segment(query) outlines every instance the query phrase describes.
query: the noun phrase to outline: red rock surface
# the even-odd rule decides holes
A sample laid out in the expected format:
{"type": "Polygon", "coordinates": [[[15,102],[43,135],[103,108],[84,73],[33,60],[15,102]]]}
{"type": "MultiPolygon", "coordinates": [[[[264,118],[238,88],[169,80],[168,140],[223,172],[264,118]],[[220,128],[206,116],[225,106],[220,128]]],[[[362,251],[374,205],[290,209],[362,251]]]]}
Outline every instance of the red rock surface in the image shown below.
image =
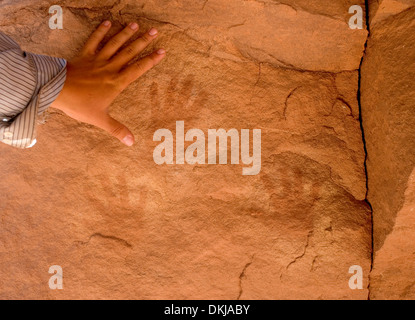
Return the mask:
{"type": "MultiPolygon", "coordinates": [[[[0,166],[7,169],[0,173],[1,211],[0,252],[0,298],[90,299],[94,298],[177,299],[366,299],[372,249],[371,212],[366,201],[365,155],[359,118],[358,92],[360,64],[367,36],[366,30],[350,30],[348,7],[357,4],[364,7],[364,1],[288,0],[283,4],[272,1],[215,0],[201,1],[74,1],[60,1],[64,11],[64,30],[48,29],[48,9],[53,1],[6,1],[0,6],[1,30],[13,36],[27,50],[71,59],[100,21],[110,18],[118,30],[130,20],[137,20],[144,31],[153,25],[161,31],[156,45],[167,48],[168,56],[163,63],[133,84],[113,103],[112,114],[127,124],[137,137],[137,144],[130,150],[96,128],[79,123],[53,110],[46,124],[39,128],[38,144],[32,149],[23,151],[0,145],[0,166]],[[242,176],[242,165],[156,165],[153,160],[153,133],[162,127],[173,131],[177,120],[185,120],[185,129],[250,128],[262,129],[262,169],[258,176],[242,176]],[[59,265],[63,267],[64,290],[50,290],[48,284],[50,265],[59,265]],[[351,290],[348,285],[351,265],[363,266],[364,290],[351,290]]],[[[363,78],[365,85],[377,83],[382,94],[374,98],[372,91],[362,91],[363,110],[367,106],[368,151],[376,150],[373,127],[380,117],[387,118],[387,109],[370,108],[400,97],[391,95],[386,84],[373,78],[381,67],[393,78],[388,84],[398,88],[390,64],[392,52],[382,53],[385,47],[374,31],[373,44],[369,43],[366,69],[373,77],[363,78]]],[[[383,211],[376,206],[377,201],[394,201],[370,194],[372,183],[381,191],[385,180],[369,180],[369,193],[375,213],[383,211]]],[[[407,45],[402,51],[412,57],[398,23],[395,45],[407,45]]],[[[368,172],[374,176],[377,164],[387,158],[369,156],[368,172]]],[[[386,171],[388,181],[406,176],[400,170],[386,171]]],[[[379,213],[378,219],[391,215],[379,213]]],[[[400,165],[398,152],[394,160],[400,165]]]]}
{"type": "Polygon", "coordinates": [[[392,17],[414,6],[415,3],[414,0],[367,0],[370,7],[370,22],[372,26],[378,23],[387,18],[392,17]]]}
{"type": "Polygon", "coordinates": [[[414,125],[415,113],[414,81],[415,67],[415,1],[397,1],[385,0],[380,3],[377,11],[371,8],[371,33],[362,69],[362,117],[368,155],[367,167],[368,173],[368,199],[373,206],[374,272],[371,290],[371,298],[415,298],[415,290],[413,286],[413,256],[411,232],[415,231],[413,226],[410,209],[414,205],[409,198],[405,200],[405,190],[411,194],[414,183],[410,176],[415,167],[415,129],[414,125]],[[401,230],[404,225],[406,231],[401,230]]]}

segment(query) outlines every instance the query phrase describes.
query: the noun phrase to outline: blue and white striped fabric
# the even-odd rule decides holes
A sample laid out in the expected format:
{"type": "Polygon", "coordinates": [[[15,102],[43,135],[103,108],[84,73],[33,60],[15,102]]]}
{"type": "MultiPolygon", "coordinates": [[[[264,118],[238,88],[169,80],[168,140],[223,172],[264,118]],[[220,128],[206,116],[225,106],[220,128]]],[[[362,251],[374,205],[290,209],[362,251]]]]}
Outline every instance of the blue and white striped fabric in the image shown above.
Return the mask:
{"type": "Polygon", "coordinates": [[[66,60],[57,58],[34,54],[22,51],[19,45],[9,37],[0,32],[0,141],[14,147],[23,148],[28,148],[32,146],[36,143],[36,130],[38,117],[43,114],[57,97],[62,89],[66,78],[66,60]]]}

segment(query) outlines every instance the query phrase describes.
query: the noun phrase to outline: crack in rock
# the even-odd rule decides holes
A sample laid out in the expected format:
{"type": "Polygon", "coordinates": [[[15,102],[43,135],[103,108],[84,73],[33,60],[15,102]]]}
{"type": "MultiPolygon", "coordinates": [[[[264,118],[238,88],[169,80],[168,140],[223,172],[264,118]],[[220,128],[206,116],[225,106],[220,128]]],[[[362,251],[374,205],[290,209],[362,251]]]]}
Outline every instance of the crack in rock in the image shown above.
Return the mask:
{"type": "Polygon", "coordinates": [[[370,275],[373,270],[374,258],[374,245],[373,222],[373,209],[371,204],[368,199],[368,192],[369,187],[367,166],[368,154],[362,115],[361,91],[362,75],[362,68],[363,62],[367,52],[367,48],[369,39],[371,35],[370,29],[369,16],[369,1],[367,0],[365,2],[366,22],[366,26],[368,34],[364,47],[364,49],[360,64],[358,71],[358,89],[357,94],[359,110],[359,119],[364,149],[365,157],[364,164],[364,168],[366,179],[366,195],[364,200],[370,209],[371,217],[371,241],[370,264],[370,269],[368,277],[368,283],[367,288],[368,292],[368,296],[367,300],[370,300],[370,275]]]}
{"type": "Polygon", "coordinates": [[[253,87],[253,92],[250,99],[250,105],[252,105],[252,101],[255,96],[255,91],[260,81],[261,75],[261,67],[262,63],[260,61],[258,64],[258,74],[257,79],[253,87]]]}
{"type": "Polygon", "coordinates": [[[229,31],[230,29],[242,26],[244,26],[246,22],[246,20],[241,23],[235,24],[228,27],[227,30],[229,31]]]}
{"type": "Polygon", "coordinates": [[[209,0],[205,0],[205,1],[203,5],[201,10],[203,11],[205,8],[209,0]]]}
{"type": "Polygon", "coordinates": [[[298,256],[292,261],[287,265],[286,270],[288,270],[291,265],[292,265],[305,256],[307,249],[309,245],[309,242],[311,235],[312,237],[313,231],[310,231],[307,236],[306,244],[305,244],[303,253],[302,254],[298,256]]]}

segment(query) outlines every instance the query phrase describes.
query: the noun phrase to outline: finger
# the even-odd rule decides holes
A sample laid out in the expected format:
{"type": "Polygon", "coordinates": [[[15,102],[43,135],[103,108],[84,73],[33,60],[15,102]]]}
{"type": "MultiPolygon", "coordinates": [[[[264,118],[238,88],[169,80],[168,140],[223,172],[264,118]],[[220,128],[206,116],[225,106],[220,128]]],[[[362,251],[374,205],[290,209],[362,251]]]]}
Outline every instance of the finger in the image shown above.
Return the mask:
{"type": "Polygon", "coordinates": [[[107,114],[104,120],[103,118],[103,121],[100,125],[100,127],[122,142],[124,144],[128,146],[132,146],[134,143],[134,137],[133,135],[128,128],[119,122],[108,115],[107,114]]]}
{"type": "Polygon", "coordinates": [[[111,21],[104,21],[92,34],[87,41],[85,45],[82,50],[83,55],[84,54],[95,54],[99,45],[104,38],[107,33],[110,29],[111,25],[111,21]]]}
{"type": "Polygon", "coordinates": [[[166,54],[165,49],[160,49],[145,57],[139,61],[132,64],[123,70],[120,75],[121,80],[127,85],[134,81],[141,76],[146,72],[155,66],[162,61],[166,54]]]}
{"type": "Polygon", "coordinates": [[[137,32],[139,28],[138,24],[134,22],[135,23],[131,23],[120,32],[109,40],[108,42],[99,53],[98,55],[98,59],[107,60],[111,58],[121,47],[126,42],[133,36],[135,32],[137,32]]]}
{"type": "Polygon", "coordinates": [[[118,54],[112,59],[111,63],[116,69],[120,69],[129,62],[133,59],[140,53],[158,36],[158,32],[155,28],[151,28],[150,30],[139,38],[129,45],[118,54]]]}

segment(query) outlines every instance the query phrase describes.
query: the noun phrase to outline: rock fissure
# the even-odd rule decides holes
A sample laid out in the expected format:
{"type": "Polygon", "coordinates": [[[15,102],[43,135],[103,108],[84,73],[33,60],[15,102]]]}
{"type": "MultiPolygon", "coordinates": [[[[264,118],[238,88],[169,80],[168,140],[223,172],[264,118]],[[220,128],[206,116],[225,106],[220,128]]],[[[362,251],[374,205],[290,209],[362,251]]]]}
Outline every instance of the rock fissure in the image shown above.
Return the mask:
{"type": "Polygon", "coordinates": [[[253,262],[255,256],[254,254],[251,258],[251,259],[244,267],[242,271],[239,276],[239,294],[237,298],[237,300],[241,300],[240,299],[243,293],[243,288],[242,283],[244,278],[246,278],[246,272],[249,267],[253,262]]]}
{"type": "Polygon", "coordinates": [[[87,241],[78,241],[76,242],[77,244],[86,245],[91,241],[91,239],[96,237],[98,238],[115,241],[128,248],[132,248],[132,245],[127,241],[118,237],[114,236],[110,236],[99,233],[94,233],[89,237],[87,241]]]}
{"type": "Polygon", "coordinates": [[[368,283],[367,287],[368,291],[368,300],[370,300],[370,273],[373,269],[374,251],[373,253],[374,245],[373,222],[373,209],[371,204],[368,199],[368,187],[369,189],[368,176],[367,164],[368,156],[367,147],[364,130],[362,112],[361,90],[362,74],[362,67],[363,63],[366,53],[368,42],[370,35],[369,9],[369,0],[365,0],[365,10],[366,16],[365,18],[368,35],[364,46],[364,50],[358,71],[358,89],[357,93],[358,97],[359,113],[359,119],[365,156],[364,165],[365,174],[366,178],[366,190],[365,203],[369,206],[371,215],[370,219],[371,223],[371,240],[370,263],[370,269],[368,277],[368,283]]]}
{"type": "MultiPolygon", "coordinates": [[[[364,277],[368,275],[370,263],[371,223],[366,197],[365,154],[363,149],[357,96],[359,67],[367,34],[366,30],[350,31],[347,24],[349,5],[340,1],[289,1],[299,9],[297,14],[289,7],[244,3],[240,0],[218,1],[214,0],[169,2],[157,0],[140,5],[127,0],[94,0],[84,3],[68,0],[64,2],[64,30],[50,30],[47,23],[47,2],[20,0],[8,7],[1,6],[3,31],[12,36],[27,51],[70,58],[103,19],[114,20],[114,33],[127,23],[137,19],[143,30],[153,26],[160,30],[160,38],[151,46],[167,48],[168,56],[162,63],[128,88],[111,107],[114,114],[137,134],[141,142],[129,152],[98,129],[75,123],[66,116],[53,112],[47,124],[40,127],[38,144],[29,156],[1,149],[1,164],[9,169],[2,176],[1,191],[6,194],[1,217],[6,233],[0,237],[10,253],[0,263],[0,275],[3,280],[0,298],[21,298],[23,292],[16,289],[16,281],[8,275],[17,271],[36,275],[22,281],[25,286],[24,298],[49,297],[38,283],[44,283],[45,259],[32,259],[29,265],[20,253],[22,248],[39,258],[46,254],[58,264],[77,271],[70,290],[65,290],[63,298],[153,299],[211,299],[218,296],[227,299],[367,299],[368,290],[350,290],[346,282],[351,264],[364,266],[364,277]],[[244,179],[234,173],[234,166],[156,166],[152,156],[156,143],[150,139],[156,130],[173,126],[178,119],[185,121],[190,128],[261,128],[263,169],[256,179],[244,179]],[[343,23],[304,13],[301,6],[313,13],[321,12],[343,19],[343,23]],[[23,193],[32,195],[16,203],[13,199],[23,193]],[[68,251],[54,243],[69,244],[68,251]],[[58,207],[59,219],[44,219],[56,215],[58,207]],[[51,234],[44,230],[66,230],[51,234]],[[24,215],[16,214],[26,207],[24,215]]],[[[364,124],[369,152],[368,170],[371,175],[369,199],[375,205],[372,167],[376,154],[372,152],[370,118],[365,84],[372,75],[366,68],[375,53],[372,42],[375,37],[373,31],[363,67],[362,99],[364,124]]],[[[376,276],[371,272],[371,300],[376,297],[376,276]]]]}
{"type": "Polygon", "coordinates": [[[304,257],[307,252],[307,251],[309,244],[310,239],[313,233],[313,231],[310,231],[307,236],[306,242],[304,246],[304,248],[302,254],[298,256],[292,261],[287,265],[286,270],[288,270],[290,266],[294,264],[299,260],[304,257]]]}

